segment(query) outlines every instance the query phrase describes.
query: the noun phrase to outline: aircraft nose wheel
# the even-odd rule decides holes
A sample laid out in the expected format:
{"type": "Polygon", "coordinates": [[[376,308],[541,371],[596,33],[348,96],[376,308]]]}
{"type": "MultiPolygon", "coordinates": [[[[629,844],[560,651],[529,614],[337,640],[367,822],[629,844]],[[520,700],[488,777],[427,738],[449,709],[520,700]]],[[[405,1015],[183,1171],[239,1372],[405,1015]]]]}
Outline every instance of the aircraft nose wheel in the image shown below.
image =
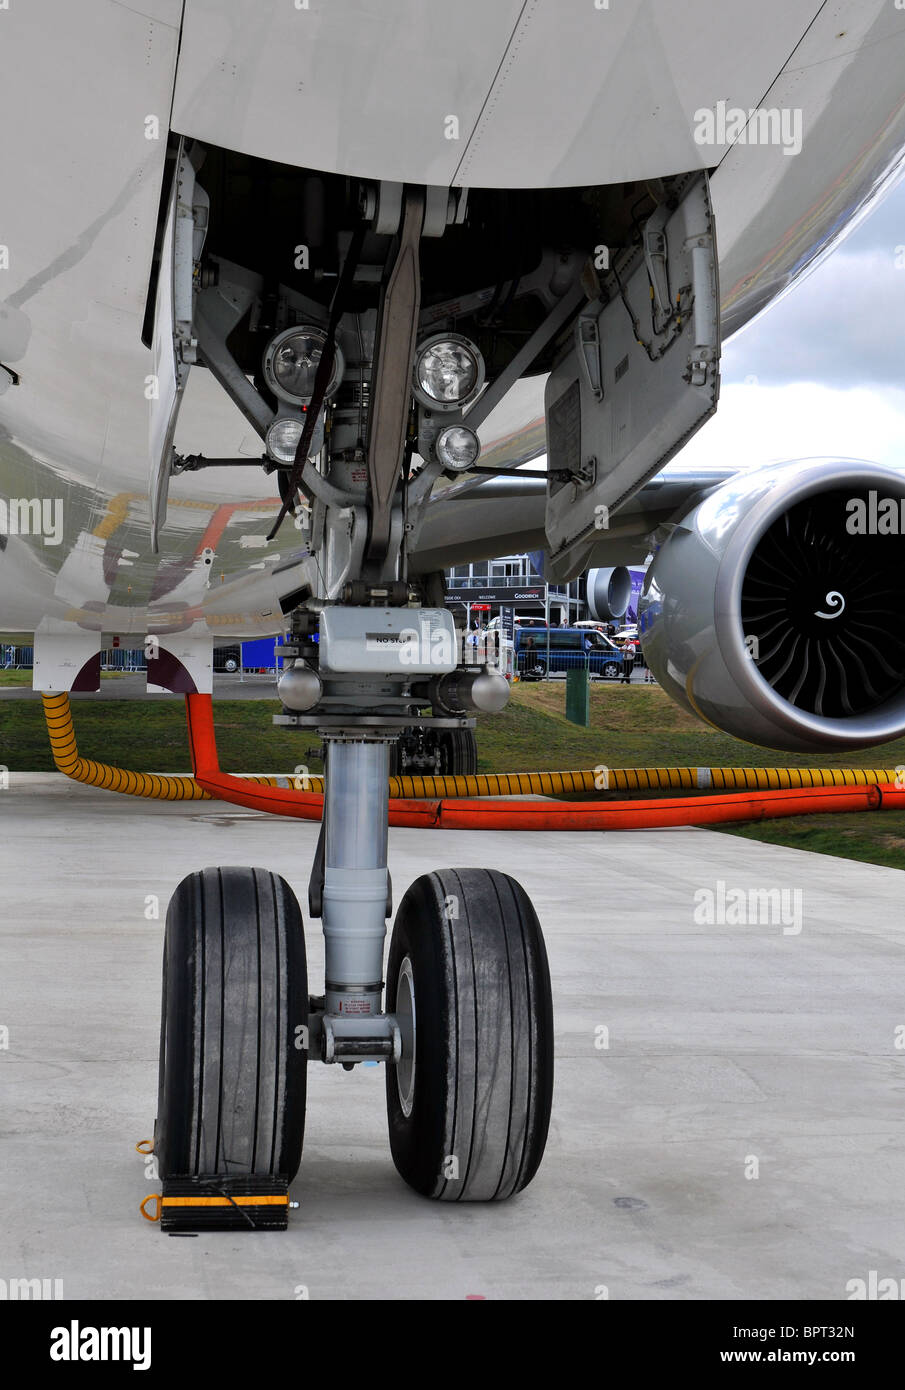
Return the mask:
{"type": "Polygon", "coordinates": [[[387,1107],[392,1157],[401,1177],[418,1192],[441,1201],[500,1201],[523,1189],[535,1175],[543,1154],[549,1125],[553,1080],[553,1023],[549,970],[540,926],[529,897],[514,879],[494,869],[439,870],[416,879],[402,899],[394,925],[387,968],[387,1011],[396,1015],[402,1036],[402,1058],[387,1070],[387,1107]]]}
{"type": "Polygon", "coordinates": [[[306,1108],[308,993],[303,926],[297,898],[283,878],[263,869],[224,866],[191,874],[179,884],[170,902],[166,924],[156,1153],[161,1178],[204,1175],[278,1177],[291,1181],[300,1165],[306,1108]]]}

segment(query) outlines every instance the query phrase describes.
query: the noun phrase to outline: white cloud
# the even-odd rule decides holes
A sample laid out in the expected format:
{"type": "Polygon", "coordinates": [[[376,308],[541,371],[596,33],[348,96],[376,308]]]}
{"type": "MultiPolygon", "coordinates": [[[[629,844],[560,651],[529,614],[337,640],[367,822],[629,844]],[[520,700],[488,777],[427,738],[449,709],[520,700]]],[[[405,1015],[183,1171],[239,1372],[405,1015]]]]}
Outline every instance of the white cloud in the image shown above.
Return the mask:
{"type": "Polygon", "coordinates": [[[716,414],[674,460],[675,467],[736,469],[752,467],[775,460],[819,456],[858,458],[905,469],[905,388],[861,388],[843,390],[805,381],[784,386],[731,384],[724,387],[716,414]]]}
{"type": "Polygon", "coordinates": [[[779,459],[829,456],[858,458],[905,469],[905,270],[900,252],[905,245],[905,177],[832,254],[763,315],[724,345],[721,368],[723,384],[717,412],[674,461],[675,468],[746,469],[779,459]]]}
{"type": "Polygon", "coordinates": [[[893,246],[856,252],[841,249],[748,328],[740,331],[725,345],[722,357],[723,380],[737,381],[755,373],[763,383],[781,384],[793,381],[818,381],[843,388],[868,384],[879,387],[905,385],[905,256],[893,246]]]}

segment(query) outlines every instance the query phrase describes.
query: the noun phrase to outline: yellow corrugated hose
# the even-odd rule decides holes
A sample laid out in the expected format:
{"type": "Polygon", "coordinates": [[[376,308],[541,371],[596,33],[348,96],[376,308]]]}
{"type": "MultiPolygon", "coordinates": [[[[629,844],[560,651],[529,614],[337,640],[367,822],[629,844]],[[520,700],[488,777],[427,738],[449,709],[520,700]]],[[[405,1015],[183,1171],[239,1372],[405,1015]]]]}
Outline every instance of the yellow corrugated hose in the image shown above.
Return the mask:
{"type": "MultiPolygon", "coordinates": [[[[78,749],[68,693],[52,694],[44,693],[42,697],[46,723],[55,765],[60,772],[74,780],[124,794],[155,799],[174,800],[213,799],[191,775],[153,774],[126,770],[80,757],[78,749]]],[[[246,780],[260,784],[321,793],[323,778],[315,774],[305,774],[304,779],[293,777],[246,775],[246,780]]]]}
{"type": "MultiPolygon", "coordinates": [[[[444,776],[390,777],[389,793],[392,798],[423,799],[539,795],[551,796],[608,791],[678,789],[755,790],[881,784],[904,780],[903,769],[737,768],[699,767],[628,769],[599,767],[589,770],[444,776]]],[[[78,751],[68,694],[43,694],[45,716],[55,765],[60,772],[75,780],[125,794],[164,800],[212,799],[191,775],[170,775],[133,772],[83,758],[78,751]]],[[[249,782],[314,793],[323,792],[323,776],[307,772],[300,775],[273,776],[245,775],[249,782]]]]}
{"type": "Polygon", "coordinates": [[[390,794],[410,798],[526,795],[533,794],[553,796],[579,792],[674,789],[755,790],[877,784],[897,781],[897,770],[905,782],[905,769],[734,768],[700,767],[618,769],[600,766],[592,770],[489,774],[466,776],[390,777],[390,794]]]}
{"type": "Polygon", "coordinates": [[[59,771],[74,780],[125,794],[166,800],[211,799],[191,776],[173,776],[128,771],[83,758],[79,756],[68,693],[50,694],[44,693],[42,697],[46,722],[54,761],[59,771]]]}

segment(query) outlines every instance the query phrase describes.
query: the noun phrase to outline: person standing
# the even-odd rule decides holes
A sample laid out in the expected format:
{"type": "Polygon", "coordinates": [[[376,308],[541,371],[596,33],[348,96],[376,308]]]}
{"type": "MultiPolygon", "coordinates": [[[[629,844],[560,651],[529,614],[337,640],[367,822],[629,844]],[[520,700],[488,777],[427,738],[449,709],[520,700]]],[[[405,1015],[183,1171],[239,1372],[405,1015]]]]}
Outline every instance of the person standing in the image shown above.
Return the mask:
{"type": "Polygon", "coordinates": [[[523,674],[529,674],[538,675],[536,656],[536,644],[533,636],[528,634],[521,643],[520,660],[520,666],[523,674]]]}

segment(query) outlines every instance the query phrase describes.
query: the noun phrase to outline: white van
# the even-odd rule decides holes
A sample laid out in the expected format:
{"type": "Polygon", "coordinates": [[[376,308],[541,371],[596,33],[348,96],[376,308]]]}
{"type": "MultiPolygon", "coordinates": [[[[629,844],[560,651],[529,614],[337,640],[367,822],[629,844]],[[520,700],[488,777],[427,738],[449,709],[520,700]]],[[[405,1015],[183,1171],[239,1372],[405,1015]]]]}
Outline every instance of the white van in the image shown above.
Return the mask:
{"type": "MultiPolygon", "coordinates": [[[[517,627],[526,627],[546,629],[548,625],[545,619],[529,616],[524,616],[516,614],[514,617],[514,625],[517,627]]],[[[497,630],[500,626],[500,618],[498,614],[492,619],[488,625],[488,631],[497,630]]]]}

